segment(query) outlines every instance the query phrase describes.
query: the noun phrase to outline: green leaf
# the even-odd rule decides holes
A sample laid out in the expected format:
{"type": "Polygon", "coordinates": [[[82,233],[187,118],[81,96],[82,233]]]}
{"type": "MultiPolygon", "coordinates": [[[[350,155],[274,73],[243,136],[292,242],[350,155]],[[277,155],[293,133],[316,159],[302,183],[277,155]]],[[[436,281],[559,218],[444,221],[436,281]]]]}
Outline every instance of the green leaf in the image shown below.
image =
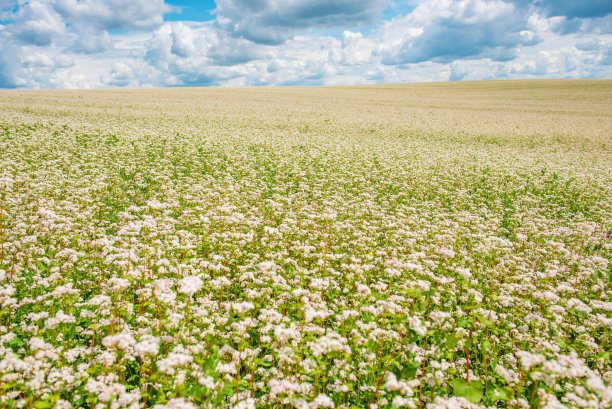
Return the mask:
{"type": "Polygon", "coordinates": [[[14,339],[9,342],[8,341],[8,346],[14,349],[18,349],[25,345],[24,341],[19,338],[20,337],[15,337],[14,339]]]}
{"type": "Polygon", "coordinates": [[[0,388],[6,390],[17,386],[17,384],[13,383],[4,383],[0,385],[0,388]]]}
{"type": "Polygon", "coordinates": [[[403,364],[399,364],[391,370],[398,378],[403,379],[410,379],[414,378],[421,364],[414,362],[408,362],[403,364]]]}
{"type": "Polygon", "coordinates": [[[478,381],[473,381],[467,384],[467,382],[461,379],[458,379],[453,382],[453,388],[455,396],[462,397],[473,403],[479,403],[483,396],[483,386],[482,382],[478,381]]]}
{"type": "Polygon", "coordinates": [[[487,391],[487,397],[492,400],[495,401],[506,401],[510,400],[511,396],[511,392],[503,388],[497,388],[487,391]]]}
{"type": "Polygon", "coordinates": [[[51,402],[45,401],[37,401],[32,405],[37,408],[39,409],[50,408],[53,406],[51,402]]]}
{"type": "Polygon", "coordinates": [[[419,297],[423,294],[422,293],[420,290],[412,288],[405,290],[406,297],[416,299],[421,298],[419,297]]]}
{"type": "Polygon", "coordinates": [[[463,342],[463,347],[469,350],[472,348],[472,344],[473,344],[472,340],[469,338],[463,342]]]}
{"type": "Polygon", "coordinates": [[[408,366],[404,368],[403,369],[401,373],[402,374],[402,378],[406,379],[410,379],[414,378],[416,374],[419,367],[418,366],[414,367],[412,366],[408,366]]]}
{"type": "Polygon", "coordinates": [[[203,367],[202,365],[204,371],[212,371],[215,369],[217,362],[217,361],[216,357],[213,357],[211,356],[204,362],[203,367]]]}
{"type": "Polygon", "coordinates": [[[221,390],[219,394],[219,397],[222,398],[229,396],[233,394],[235,390],[234,385],[233,385],[230,383],[225,383],[224,387],[221,390]]]}
{"type": "Polygon", "coordinates": [[[479,314],[475,314],[476,318],[483,324],[488,327],[491,328],[493,327],[493,324],[490,320],[479,314]]]}
{"type": "Polygon", "coordinates": [[[455,333],[451,333],[446,339],[444,343],[444,348],[447,349],[454,349],[461,338],[462,337],[458,335],[455,333]]]}
{"type": "Polygon", "coordinates": [[[565,349],[567,346],[567,344],[565,340],[566,339],[560,338],[557,339],[557,344],[563,349],[565,349]]]}

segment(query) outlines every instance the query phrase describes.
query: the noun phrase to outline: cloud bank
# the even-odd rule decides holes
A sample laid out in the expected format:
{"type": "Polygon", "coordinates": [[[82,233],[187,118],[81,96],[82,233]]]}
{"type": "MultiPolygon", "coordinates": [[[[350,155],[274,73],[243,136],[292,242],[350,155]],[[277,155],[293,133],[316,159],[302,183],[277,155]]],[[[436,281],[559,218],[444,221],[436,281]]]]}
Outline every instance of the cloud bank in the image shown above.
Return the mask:
{"type": "Polygon", "coordinates": [[[611,78],[612,71],[612,2],[600,0],[587,2],[542,0],[426,0],[421,1],[361,0],[217,0],[213,20],[204,21],[166,21],[166,16],[177,9],[161,0],[135,0],[128,2],[117,0],[0,0],[0,88],[73,88],[234,85],[313,85],[447,80],[552,77],[611,78]]]}

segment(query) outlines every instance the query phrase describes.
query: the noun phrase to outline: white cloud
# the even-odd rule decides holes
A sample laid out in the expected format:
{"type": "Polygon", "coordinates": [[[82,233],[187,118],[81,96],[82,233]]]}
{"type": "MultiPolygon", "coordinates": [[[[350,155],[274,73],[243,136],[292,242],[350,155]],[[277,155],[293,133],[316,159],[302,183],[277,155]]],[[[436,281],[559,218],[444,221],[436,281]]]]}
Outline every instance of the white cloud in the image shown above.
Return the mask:
{"type": "Polygon", "coordinates": [[[170,7],[161,0],[132,0],[128,1],[120,0],[55,0],[49,2],[66,20],[78,25],[95,26],[103,30],[110,30],[127,28],[150,29],[160,26],[163,22],[163,14],[170,11],[170,7]]]}
{"type": "MultiPolygon", "coordinates": [[[[286,40],[281,45],[261,44],[242,38],[236,38],[216,23],[167,23],[160,27],[146,44],[144,62],[133,62],[141,67],[133,70],[131,84],[160,86],[173,85],[264,85],[343,84],[354,83],[507,78],[546,76],[580,76],[609,75],[610,70],[592,68],[606,59],[605,46],[600,46],[597,51],[581,51],[568,44],[581,41],[579,35],[561,36],[554,32],[555,17],[524,13],[519,18],[513,5],[496,0],[464,0],[457,2],[435,2],[423,3],[408,15],[399,17],[366,35],[358,31],[344,30],[338,37],[325,34],[325,30],[307,31],[286,40]],[[408,64],[401,60],[406,42],[414,44],[430,31],[434,31],[430,38],[447,42],[459,34],[446,31],[447,39],[435,24],[451,21],[465,32],[475,28],[481,31],[469,38],[484,39],[482,43],[475,41],[466,43],[468,51],[459,49],[449,54],[433,54],[435,49],[420,51],[433,53],[422,61],[408,64]],[[507,19],[515,19],[509,34],[501,37],[489,36],[491,30],[502,23],[510,25],[507,19]],[[562,43],[569,48],[561,53],[547,53],[547,49],[558,49],[562,43]],[[386,59],[391,55],[398,59],[391,64],[386,59]],[[147,80],[137,80],[140,75],[147,80]]],[[[115,79],[108,85],[120,85],[115,79]]]]}
{"type": "Polygon", "coordinates": [[[389,4],[390,0],[287,0],[283,1],[269,0],[217,0],[218,26],[231,33],[236,37],[242,37],[257,43],[268,44],[279,44],[293,37],[298,29],[317,27],[331,28],[338,27],[352,27],[375,23],[382,12],[389,4]]]}
{"type": "Polygon", "coordinates": [[[195,38],[194,31],[190,29],[187,25],[178,22],[172,31],[172,43],[171,52],[176,55],[182,58],[188,58],[194,55],[197,51],[195,44],[196,39],[195,38]]]}
{"type": "Polygon", "coordinates": [[[113,65],[109,74],[104,78],[104,82],[108,85],[121,87],[130,86],[136,86],[141,85],[137,83],[133,67],[127,64],[122,62],[118,62],[113,65]]]}
{"type": "Polygon", "coordinates": [[[347,30],[342,33],[342,44],[341,51],[337,52],[340,58],[334,60],[343,65],[353,66],[357,65],[366,64],[372,60],[373,54],[377,47],[377,43],[369,38],[364,38],[360,32],[352,32],[347,30]]]}
{"type": "Polygon", "coordinates": [[[391,65],[398,64],[417,63],[425,61],[450,62],[466,58],[490,58],[496,60],[509,60],[516,56],[517,48],[524,45],[532,45],[537,42],[537,37],[527,29],[528,16],[524,11],[515,9],[514,5],[498,0],[428,0],[419,4],[412,13],[395,19],[386,25],[387,35],[381,51],[383,63],[391,65]]]}
{"type": "Polygon", "coordinates": [[[391,1],[307,0],[218,0],[217,20],[206,22],[163,22],[163,14],[171,9],[162,1],[74,0],[7,0],[1,11],[6,25],[0,28],[0,87],[57,88],[240,85],[309,85],[505,78],[562,77],[612,77],[612,14],[607,12],[604,3],[578,14],[566,3],[561,13],[544,1],[536,3],[526,0],[424,0],[410,8],[398,0],[388,10],[406,10],[404,14],[385,21],[379,16],[391,1]]]}
{"type": "Polygon", "coordinates": [[[26,68],[39,67],[46,67],[63,68],[72,67],[74,64],[73,60],[70,56],[45,53],[38,50],[32,50],[29,52],[24,54],[21,59],[22,66],[26,68]]]}
{"type": "Polygon", "coordinates": [[[65,88],[95,86],[102,85],[97,78],[92,77],[86,72],[75,72],[72,68],[84,66],[75,62],[82,59],[79,54],[101,55],[113,51],[113,40],[108,31],[112,29],[136,29],[147,30],[163,24],[163,14],[171,9],[161,0],[134,0],[127,2],[116,0],[44,0],[22,1],[9,0],[2,3],[1,13],[3,19],[8,23],[0,29],[0,87],[7,88],[18,87],[39,88],[65,88]]]}
{"type": "Polygon", "coordinates": [[[612,3],[608,0],[590,0],[586,1],[566,0],[508,0],[522,7],[526,7],[531,6],[537,9],[547,16],[564,16],[570,19],[575,18],[586,18],[601,17],[612,13],[612,3]]]}
{"type": "Polygon", "coordinates": [[[14,40],[24,44],[30,44],[42,46],[50,45],[53,40],[64,35],[65,31],[65,23],[59,13],[54,10],[50,3],[38,1],[33,1],[24,4],[15,15],[15,22],[9,25],[6,30],[14,40]]]}
{"type": "Polygon", "coordinates": [[[19,60],[20,48],[7,41],[7,36],[0,32],[0,88],[11,88],[25,85],[23,82],[17,81],[17,74],[24,68],[22,68],[19,60]]]}
{"type": "Polygon", "coordinates": [[[108,32],[97,30],[94,28],[88,28],[82,27],[79,32],[73,34],[67,38],[72,38],[72,44],[69,48],[69,50],[76,53],[93,54],[98,54],[113,48],[113,42],[108,32]]]}

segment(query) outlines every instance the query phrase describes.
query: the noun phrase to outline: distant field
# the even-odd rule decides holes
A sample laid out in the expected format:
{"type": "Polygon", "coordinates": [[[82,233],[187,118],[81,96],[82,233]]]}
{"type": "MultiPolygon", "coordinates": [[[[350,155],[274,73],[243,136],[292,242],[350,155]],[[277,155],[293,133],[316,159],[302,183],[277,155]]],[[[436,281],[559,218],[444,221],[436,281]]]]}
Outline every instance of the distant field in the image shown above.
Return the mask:
{"type": "Polygon", "coordinates": [[[612,80],[541,80],[444,83],[313,88],[214,88],[81,91],[0,91],[0,408],[217,408],[424,408],[538,407],[611,408],[612,399],[612,80]]]}

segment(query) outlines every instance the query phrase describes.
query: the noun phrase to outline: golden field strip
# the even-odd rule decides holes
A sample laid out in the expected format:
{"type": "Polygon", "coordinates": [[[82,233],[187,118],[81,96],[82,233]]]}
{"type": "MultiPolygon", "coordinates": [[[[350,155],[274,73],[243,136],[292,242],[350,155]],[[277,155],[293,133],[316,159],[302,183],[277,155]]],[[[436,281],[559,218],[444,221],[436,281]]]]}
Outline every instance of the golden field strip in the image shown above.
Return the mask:
{"type": "Polygon", "coordinates": [[[328,87],[155,89],[76,91],[0,91],[0,407],[13,408],[350,408],[609,408],[612,404],[612,80],[532,80],[328,87]]]}

